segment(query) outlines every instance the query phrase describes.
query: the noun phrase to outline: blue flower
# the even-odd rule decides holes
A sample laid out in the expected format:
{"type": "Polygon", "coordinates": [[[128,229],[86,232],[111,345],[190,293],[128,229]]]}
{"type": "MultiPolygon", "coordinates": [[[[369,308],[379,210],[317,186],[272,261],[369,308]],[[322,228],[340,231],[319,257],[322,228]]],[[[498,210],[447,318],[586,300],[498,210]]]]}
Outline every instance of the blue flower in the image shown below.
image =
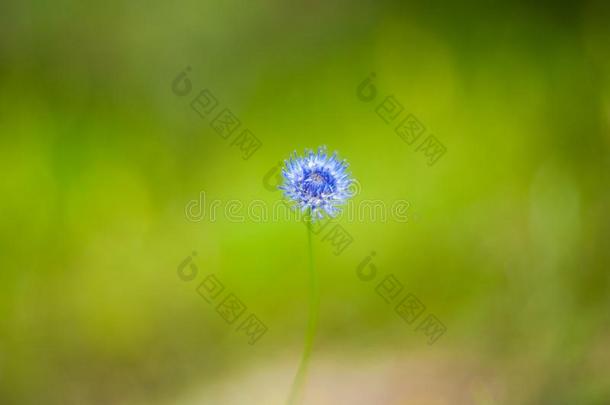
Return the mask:
{"type": "Polygon", "coordinates": [[[324,214],[333,217],[339,212],[338,206],[344,204],[348,198],[352,197],[352,193],[349,189],[353,181],[350,174],[347,170],[348,165],[345,160],[338,160],[336,151],[328,157],[325,147],[319,147],[317,153],[307,149],[303,157],[297,155],[296,151],[291,155],[289,160],[285,161],[285,165],[282,171],[284,182],[279,188],[284,191],[284,195],[290,200],[303,212],[310,211],[313,220],[323,218],[324,214]]]}

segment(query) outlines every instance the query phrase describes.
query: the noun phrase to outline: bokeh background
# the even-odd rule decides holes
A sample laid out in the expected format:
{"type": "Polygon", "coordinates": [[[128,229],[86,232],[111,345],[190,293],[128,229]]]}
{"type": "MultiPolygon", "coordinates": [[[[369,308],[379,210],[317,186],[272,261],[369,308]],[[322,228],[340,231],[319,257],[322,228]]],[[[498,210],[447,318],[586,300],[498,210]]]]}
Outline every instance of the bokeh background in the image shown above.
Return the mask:
{"type": "Polygon", "coordinates": [[[355,200],[409,201],[409,221],[338,221],[354,240],[339,256],[323,238],[313,240],[321,287],[320,324],[305,394],[305,404],[610,404],[610,187],[610,12],[607,1],[526,2],[522,1],[413,2],[401,1],[280,1],[86,2],[62,0],[54,2],[8,1],[0,9],[0,404],[283,404],[299,360],[307,318],[307,234],[297,221],[188,220],[184,208],[204,191],[208,199],[277,202],[282,194],[267,187],[262,179],[292,151],[325,144],[347,159],[362,188],[355,200]],[[248,160],[190,108],[190,100],[206,87],[262,141],[262,147],[248,160]],[[208,274],[215,274],[269,329],[254,346],[195,291],[208,274]],[[402,141],[376,113],[377,105],[391,94],[441,141],[448,152],[432,167],[422,152],[402,141]],[[426,305],[426,314],[434,314],[448,329],[432,346],[415,324],[408,326],[376,292],[377,283],[391,273],[426,305]],[[378,278],[365,283],[356,276],[356,267],[373,251],[378,278]],[[357,87],[374,71],[377,99],[367,103],[357,97],[357,87]],[[176,267],[193,253],[198,276],[191,282],[179,279],[176,267]],[[172,90],[173,80],[188,66],[192,93],[180,97],[172,90]]]}

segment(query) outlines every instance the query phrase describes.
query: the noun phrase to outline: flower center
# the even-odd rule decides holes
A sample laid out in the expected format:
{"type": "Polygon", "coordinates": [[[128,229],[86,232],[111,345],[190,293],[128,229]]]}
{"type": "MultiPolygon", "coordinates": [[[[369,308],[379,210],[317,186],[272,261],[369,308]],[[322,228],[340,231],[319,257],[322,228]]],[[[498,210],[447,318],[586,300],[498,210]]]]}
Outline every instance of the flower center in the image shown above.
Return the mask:
{"type": "Polygon", "coordinates": [[[320,184],[324,182],[324,178],[319,173],[315,172],[311,174],[310,179],[313,183],[318,184],[320,184]]]}
{"type": "Polygon", "coordinates": [[[323,197],[323,195],[333,191],[335,186],[335,181],[333,176],[326,171],[317,169],[305,174],[305,177],[303,183],[303,191],[307,196],[317,198],[323,197]]]}

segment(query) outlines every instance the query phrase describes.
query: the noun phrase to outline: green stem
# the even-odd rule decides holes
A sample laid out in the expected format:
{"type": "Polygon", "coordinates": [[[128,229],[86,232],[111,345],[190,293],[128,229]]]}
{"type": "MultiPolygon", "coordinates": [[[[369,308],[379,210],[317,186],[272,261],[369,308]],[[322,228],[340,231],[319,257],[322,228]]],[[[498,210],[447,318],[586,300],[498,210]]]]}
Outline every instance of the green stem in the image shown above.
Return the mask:
{"type": "Polygon", "coordinates": [[[318,320],[319,296],[319,289],[317,277],[314,266],[312,235],[311,223],[312,219],[310,213],[305,219],[307,225],[308,241],[309,267],[310,278],[309,317],[307,329],[305,337],[304,348],[300,364],[292,386],[288,402],[289,405],[299,404],[301,393],[305,380],[308,365],[316,332],[318,320]]]}

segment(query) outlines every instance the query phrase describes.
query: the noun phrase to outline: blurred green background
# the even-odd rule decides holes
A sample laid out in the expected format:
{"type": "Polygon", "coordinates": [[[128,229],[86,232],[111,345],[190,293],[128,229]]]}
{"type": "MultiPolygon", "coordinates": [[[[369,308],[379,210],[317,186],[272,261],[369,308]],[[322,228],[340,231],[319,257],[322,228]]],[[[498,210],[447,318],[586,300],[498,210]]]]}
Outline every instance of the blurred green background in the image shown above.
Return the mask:
{"type": "Polygon", "coordinates": [[[56,2],[10,1],[0,5],[0,404],[281,404],[285,400],[300,355],[307,318],[308,283],[305,228],[295,221],[188,221],[184,207],[204,190],[208,199],[277,202],[282,194],[267,190],[262,178],[291,152],[324,144],[347,158],[362,190],[355,200],[409,201],[410,221],[339,222],[354,239],[341,255],[334,255],[329,243],[317,237],[314,248],[322,288],[320,322],[305,398],[307,404],[610,404],[610,178],[610,10],[607,1],[516,2],[288,1],[81,2],[62,0],[56,2]],[[191,109],[190,100],[205,87],[262,141],[262,147],[247,160],[191,109]],[[447,147],[446,153],[433,167],[376,115],[376,107],[391,94],[447,147]],[[376,293],[377,284],[390,273],[420,299],[448,330],[433,346],[376,293]],[[195,291],[208,274],[215,274],[269,329],[254,346],[195,291]],[[362,282],[355,269],[373,250],[379,275],[374,281],[362,282]],[[196,250],[197,279],[186,283],[177,276],[177,266],[196,250]],[[378,98],[367,104],[357,97],[357,86],[373,72],[378,98]],[[180,97],[172,92],[172,81],[189,65],[192,94],[180,97]]]}

